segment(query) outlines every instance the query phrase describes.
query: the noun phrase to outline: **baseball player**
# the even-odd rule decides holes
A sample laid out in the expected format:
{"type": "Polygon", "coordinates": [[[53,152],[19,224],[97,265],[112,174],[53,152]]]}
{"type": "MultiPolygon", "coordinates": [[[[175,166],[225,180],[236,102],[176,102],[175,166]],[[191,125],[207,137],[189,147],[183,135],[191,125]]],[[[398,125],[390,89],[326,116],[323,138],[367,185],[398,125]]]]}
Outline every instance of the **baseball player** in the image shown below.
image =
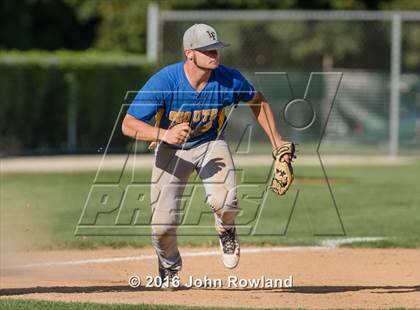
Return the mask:
{"type": "Polygon", "coordinates": [[[294,152],[293,144],[284,142],[276,126],[274,117],[271,109],[261,92],[255,90],[239,71],[220,64],[219,50],[228,44],[219,41],[215,29],[206,24],[195,24],[186,30],[183,37],[184,60],[165,67],[151,77],[138,93],[129,108],[122,125],[122,131],[126,135],[139,140],[157,143],[151,183],[152,231],[152,242],[157,254],[160,278],[169,280],[175,277],[183,265],[177,245],[176,230],[179,224],[181,197],[190,175],[195,171],[204,184],[207,201],[215,216],[215,227],[219,237],[222,259],[225,266],[231,269],[238,265],[240,256],[240,246],[234,223],[238,207],[234,165],[229,148],[224,138],[223,131],[226,122],[225,107],[242,102],[248,103],[258,122],[264,130],[270,140],[276,162],[272,188],[277,194],[284,194],[293,179],[290,163],[294,152]]]}

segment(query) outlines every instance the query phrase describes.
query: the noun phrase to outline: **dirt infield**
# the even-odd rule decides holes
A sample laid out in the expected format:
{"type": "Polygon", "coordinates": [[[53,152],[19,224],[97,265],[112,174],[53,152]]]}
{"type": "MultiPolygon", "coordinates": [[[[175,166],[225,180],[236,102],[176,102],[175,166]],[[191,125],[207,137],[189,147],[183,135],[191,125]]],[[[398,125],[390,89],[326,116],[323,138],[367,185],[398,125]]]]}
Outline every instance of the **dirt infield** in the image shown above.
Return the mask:
{"type": "Polygon", "coordinates": [[[240,266],[234,270],[228,270],[223,267],[217,248],[204,248],[182,249],[184,265],[181,275],[181,288],[174,292],[164,292],[154,287],[146,288],[145,276],[156,274],[157,265],[152,249],[91,250],[51,251],[37,252],[1,253],[1,298],[17,298],[106,303],[126,303],[169,304],[199,306],[252,307],[354,308],[420,307],[420,249],[342,249],[321,247],[305,248],[248,248],[244,247],[240,266]],[[293,276],[293,288],[242,288],[228,287],[227,276],[236,276],[240,279],[285,278],[293,276]],[[189,276],[200,278],[222,279],[223,287],[203,288],[187,288],[189,276]],[[142,280],[141,286],[135,289],[128,286],[127,279],[132,275],[139,275],[142,280]]]}

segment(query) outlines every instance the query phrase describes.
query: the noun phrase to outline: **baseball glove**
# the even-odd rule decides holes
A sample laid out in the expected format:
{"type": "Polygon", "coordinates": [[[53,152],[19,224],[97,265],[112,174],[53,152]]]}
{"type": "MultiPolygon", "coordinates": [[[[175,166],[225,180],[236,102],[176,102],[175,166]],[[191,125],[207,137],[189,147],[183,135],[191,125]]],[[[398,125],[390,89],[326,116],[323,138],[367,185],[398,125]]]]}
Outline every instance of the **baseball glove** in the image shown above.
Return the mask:
{"type": "Polygon", "coordinates": [[[296,158],[295,154],[295,145],[291,142],[286,142],[274,150],[273,150],[272,154],[275,161],[274,166],[274,175],[272,181],[271,188],[273,192],[279,195],[284,195],[290,186],[294,179],[293,169],[291,163],[293,158],[296,158]],[[283,158],[287,153],[289,156],[289,162],[286,162],[283,158]]]}

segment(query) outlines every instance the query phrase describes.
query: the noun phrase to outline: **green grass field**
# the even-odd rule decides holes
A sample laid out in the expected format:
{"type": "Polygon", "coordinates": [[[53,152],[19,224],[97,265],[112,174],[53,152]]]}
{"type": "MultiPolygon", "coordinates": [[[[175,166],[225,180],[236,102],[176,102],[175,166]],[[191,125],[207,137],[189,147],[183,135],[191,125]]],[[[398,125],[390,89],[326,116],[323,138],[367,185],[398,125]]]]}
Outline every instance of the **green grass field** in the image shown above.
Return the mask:
{"type": "MultiPolygon", "coordinates": [[[[340,155],[375,156],[383,154],[385,155],[389,153],[389,145],[386,143],[370,144],[354,143],[342,142],[344,143],[336,142],[330,143],[323,141],[319,149],[319,153],[322,155],[340,155]]],[[[264,142],[258,141],[252,143],[248,150],[247,143],[241,144],[237,141],[229,141],[230,145],[230,149],[233,154],[237,152],[253,154],[263,155],[271,152],[271,145],[265,141],[264,142]]],[[[318,146],[318,142],[305,142],[297,144],[298,151],[302,154],[316,155],[316,150],[318,146]]],[[[419,150],[417,144],[405,144],[400,147],[399,152],[399,156],[419,156],[419,150]]],[[[146,144],[144,148],[147,148],[146,144]]]]}
{"type": "MultiPolygon", "coordinates": [[[[315,245],[326,239],[345,237],[386,237],[386,240],[353,244],[352,246],[398,247],[420,247],[419,168],[418,163],[401,166],[330,166],[326,170],[337,207],[345,230],[344,234],[328,188],[320,167],[296,166],[296,180],[292,188],[285,197],[279,198],[269,191],[264,204],[262,199],[270,167],[255,167],[245,169],[243,173],[238,173],[238,183],[243,184],[238,189],[241,211],[236,219],[242,244],[267,245],[315,245]],[[293,210],[297,189],[299,195],[293,210]],[[254,229],[254,235],[250,234],[250,227],[254,229]],[[258,223],[255,219],[260,212],[258,223]]],[[[50,249],[55,248],[85,248],[134,246],[139,247],[150,246],[150,236],[75,236],[74,232],[95,176],[96,172],[76,172],[72,173],[5,173],[1,175],[1,243],[26,248],[50,249]]],[[[217,244],[218,240],[213,229],[213,216],[204,202],[204,191],[198,187],[185,222],[190,226],[181,226],[178,234],[189,234],[178,238],[181,246],[192,246],[217,244]],[[206,211],[198,225],[199,214],[206,211]]],[[[150,213],[147,203],[142,204],[136,225],[120,225],[117,232],[137,234],[139,224],[147,224],[150,213]]],[[[118,183],[119,172],[105,172],[100,175],[100,181],[117,183],[122,188],[131,183],[132,177],[130,173],[124,174],[118,183]]],[[[107,233],[116,234],[114,221],[118,211],[98,215],[96,224],[112,226],[107,233]]],[[[136,171],[134,179],[137,183],[147,183],[150,178],[150,169],[136,171]]],[[[129,224],[133,211],[125,208],[122,217],[129,224]]],[[[148,226],[143,226],[142,232],[148,232],[148,226]]],[[[149,198],[146,190],[145,201],[149,198]]]]}
{"type": "MultiPolygon", "coordinates": [[[[201,309],[203,307],[170,306],[172,305],[151,305],[143,304],[145,305],[138,304],[134,305],[114,304],[111,305],[91,303],[59,302],[37,301],[33,300],[0,300],[0,308],[6,310],[17,310],[21,309],[44,310],[54,309],[71,310],[108,310],[112,309],[121,310],[132,310],[136,309],[141,310],[169,310],[188,309],[192,310],[201,309]]],[[[219,310],[226,309],[228,308],[214,307],[208,307],[207,310],[219,310]]],[[[234,308],[239,310],[248,308],[234,308]]],[[[285,307],[280,309],[286,309],[285,307]]]]}
{"type": "MultiPolygon", "coordinates": [[[[107,304],[84,303],[68,302],[51,302],[47,301],[25,300],[15,300],[11,299],[5,300],[0,300],[0,308],[6,310],[18,310],[22,309],[41,310],[57,309],[66,310],[135,310],[172,310],[185,309],[189,310],[204,309],[201,307],[174,306],[170,305],[156,305],[138,304],[134,305],[114,304],[107,305],[107,304]]],[[[229,308],[215,307],[206,307],[205,310],[220,310],[227,309],[229,308]]],[[[235,308],[237,310],[254,309],[256,308],[235,308]]],[[[286,310],[292,308],[268,308],[271,309],[281,309],[286,310]]],[[[395,310],[402,310],[408,308],[391,308],[395,310]]],[[[264,310],[264,308],[260,309],[264,310]]]]}

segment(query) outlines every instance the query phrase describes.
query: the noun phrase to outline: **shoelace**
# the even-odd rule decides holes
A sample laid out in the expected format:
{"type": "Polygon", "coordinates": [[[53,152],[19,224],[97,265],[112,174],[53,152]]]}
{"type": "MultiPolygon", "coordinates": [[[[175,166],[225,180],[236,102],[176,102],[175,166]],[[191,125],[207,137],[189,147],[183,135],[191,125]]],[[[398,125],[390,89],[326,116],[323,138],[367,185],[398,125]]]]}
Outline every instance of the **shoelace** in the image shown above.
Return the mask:
{"type": "Polygon", "coordinates": [[[223,251],[226,254],[232,254],[234,253],[237,246],[237,242],[235,239],[235,231],[234,229],[230,229],[221,234],[220,237],[222,243],[223,251]]]}

